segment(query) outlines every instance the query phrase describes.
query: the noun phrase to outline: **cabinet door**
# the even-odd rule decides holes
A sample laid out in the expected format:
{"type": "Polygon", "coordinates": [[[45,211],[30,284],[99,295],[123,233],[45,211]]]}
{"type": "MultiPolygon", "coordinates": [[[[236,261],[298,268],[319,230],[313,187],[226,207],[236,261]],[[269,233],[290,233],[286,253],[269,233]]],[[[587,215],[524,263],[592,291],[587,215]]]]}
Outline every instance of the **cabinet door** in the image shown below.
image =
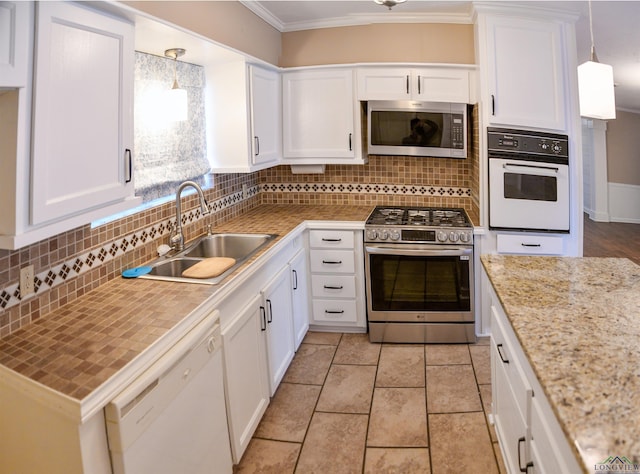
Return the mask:
{"type": "Polygon", "coordinates": [[[413,72],[415,78],[413,82],[417,85],[417,89],[415,98],[426,101],[443,102],[469,103],[470,99],[469,82],[469,71],[460,69],[446,68],[434,68],[415,69],[413,72]]]}
{"type": "Polygon", "coordinates": [[[289,264],[291,273],[292,297],[292,308],[294,339],[294,349],[297,350],[308,330],[309,324],[309,300],[308,267],[306,257],[306,253],[303,248],[296,255],[289,264]]]}
{"type": "Polygon", "coordinates": [[[311,158],[334,158],[347,159],[356,157],[353,82],[353,73],[351,69],[331,69],[289,72],[283,75],[283,154],[286,159],[311,158]]]}
{"type": "Polygon", "coordinates": [[[359,69],[357,72],[358,100],[399,100],[412,98],[412,90],[418,86],[412,88],[412,83],[411,70],[404,68],[371,68],[359,69]]]}
{"type": "Polygon", "coordinates": [[[564,87],[562,27],[560,23],[531,19],[523,19],[497,16],[487,18],[487,41],[490,123],[495,124],[545,128],[559,130],[565,130],[564,103],[564,87]]]}
{"type": "Polygon", "coordinates": [[[268,352],[270,395],[274,394],[288,367],[294,355],[294,340],[292,306],[292,294],[289,270],[288,265],[278,272],[268,285],[262,290],[263,302],[266,314],[267,354],[268,352]]]}
{"type": "Polygon", "coordinates": [[[281,93],[280,76],[277,72],[250,65],[249,70],[251,101],[251,122],[253,134],[252,139],[252,165],[274,165],[281,159],[281,93]]]}
{"type": "Polygon", "coordinates": [[[28,83],[29,68],[32,46],[33,24],[33,2],[13,2],[1,1],[0,6],[0,87],[8,87],[13,88],[26,87],[28,83]]]}
{"type": "Polygon", "coordinates": [[[69,2],[38,2],[36,53],[35,66],[32,166],[32,196],[31,221],[33,225],[60,219],[121,201],[133,194],[131,151],[133,145],[132,108],[134,52],[134,25],[69,2]]]}
{"type": "Polygon", "coordinates": [[[239,462],[270,401],[267,374],[268,369],[263,334],[266,329],[266,318],[263,311],[261,295],[256,295],[238,315],[234,321],[222,333],[225,374],[226,401],[232,451],[234,463],[239,462]]]}

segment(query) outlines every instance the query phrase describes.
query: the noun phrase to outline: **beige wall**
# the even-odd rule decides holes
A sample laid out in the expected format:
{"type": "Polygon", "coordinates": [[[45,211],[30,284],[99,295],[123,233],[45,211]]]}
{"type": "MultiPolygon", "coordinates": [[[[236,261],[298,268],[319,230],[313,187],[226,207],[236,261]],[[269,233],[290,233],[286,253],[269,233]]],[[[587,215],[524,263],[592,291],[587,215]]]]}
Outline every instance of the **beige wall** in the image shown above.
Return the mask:
{"type": "Polygon", "coordinates": [[[616,110],[617,119],[607,122],[607,173],[609,182],[633,185],[640,185],[640,114],[638,114],[616,110]]]}
{"type": "Polygon", "coordinates": [[[422,62],[475,64],[473,25],[459,24],[370,24],[372,25],[329,28],[282,33],[282,57],[280,66],[287,67],[327,64],[336,64],[360,62],[422,62]]]}
{"type": "Polygon", "coordinates": [[[125,1],[124,3],[134,8],[192,31],[272,64],[278,64],[281,52],[281,35],[279,31],[269,25],[237,1],[125,1]]]}

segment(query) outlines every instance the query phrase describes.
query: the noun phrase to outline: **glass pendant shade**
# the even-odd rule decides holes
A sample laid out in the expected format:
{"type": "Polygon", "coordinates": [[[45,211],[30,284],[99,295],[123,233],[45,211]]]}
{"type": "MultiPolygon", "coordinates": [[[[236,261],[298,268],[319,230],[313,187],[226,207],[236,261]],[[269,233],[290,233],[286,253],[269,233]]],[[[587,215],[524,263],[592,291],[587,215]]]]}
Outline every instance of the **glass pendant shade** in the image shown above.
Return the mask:
{"type": "Polygon", "coordinates": [[[613,70],[612,66],[592,61],[588,61],[578,66],[578,79],[579,93],[580,115],[584,117],[606,120],[616,118],[613,74],[613,70]]]}
{"type": "Polygon", "coordinates": [[[167,117],[173,121],[185,121],[188,117],[188,104],[187,91],[179,88],[177,82],[174,82],[174,87],[166,92],[165,101],[166,99],[167,113],[167,117]]]}

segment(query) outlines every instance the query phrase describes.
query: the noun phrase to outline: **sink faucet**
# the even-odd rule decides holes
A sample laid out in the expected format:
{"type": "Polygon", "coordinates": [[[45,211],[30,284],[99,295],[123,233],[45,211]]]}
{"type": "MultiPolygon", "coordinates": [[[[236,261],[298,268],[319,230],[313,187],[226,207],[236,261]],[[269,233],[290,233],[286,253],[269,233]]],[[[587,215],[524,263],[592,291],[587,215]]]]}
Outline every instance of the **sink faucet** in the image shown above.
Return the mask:
{"type": "Polygon", "coordinates": [[[178,188],[176,195],[176,224],[174,232],[175,232],[170,239],[171,247],[178,251],[184,250],[184,237],[182,232],[181,213],[182,215],[181,206],[181,194],[184,189],[189,186],[193,187],[197,192],[200,199],[200,203],[202,215],[206,215],[210,212],[201,187],[195,181],[184,181],[178,188]]]}

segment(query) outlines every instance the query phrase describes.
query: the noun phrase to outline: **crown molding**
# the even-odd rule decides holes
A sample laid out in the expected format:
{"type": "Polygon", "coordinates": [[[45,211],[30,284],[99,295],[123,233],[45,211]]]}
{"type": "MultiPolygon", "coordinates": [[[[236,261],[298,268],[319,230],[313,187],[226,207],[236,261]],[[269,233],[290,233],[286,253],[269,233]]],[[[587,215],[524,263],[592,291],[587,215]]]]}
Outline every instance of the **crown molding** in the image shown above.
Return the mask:
{"type": "Polygon", "coordinates": [[[408,13],[383,11],[373,14],[358,14],[308,21],[293,22],[285,24],[263,7],[259,2],[248,0],[238,0],[242,4],[270,25],[282,33],[305,30],[327,28],[354,26],[388,23],[438,23],[469,24],[473,23],[473,12],[471,7],[464,13],[431,12],[421,13],[408,13]]]}

